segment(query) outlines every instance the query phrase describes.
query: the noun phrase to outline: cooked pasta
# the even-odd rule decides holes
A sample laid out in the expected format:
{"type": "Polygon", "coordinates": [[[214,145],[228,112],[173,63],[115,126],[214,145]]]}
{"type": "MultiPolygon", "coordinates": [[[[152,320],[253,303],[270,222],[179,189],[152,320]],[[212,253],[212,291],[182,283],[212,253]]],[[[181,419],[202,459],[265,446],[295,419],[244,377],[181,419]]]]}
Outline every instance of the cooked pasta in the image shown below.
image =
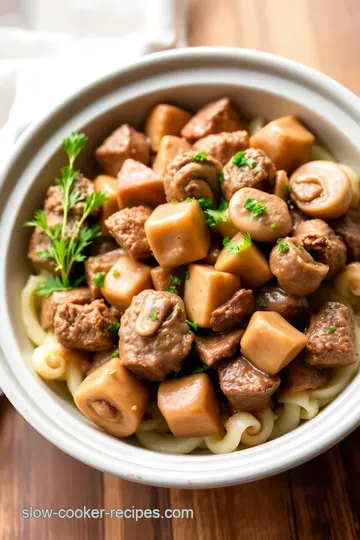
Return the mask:
{"type": "Polygon", "coordinates": [[[334,281],[335,291],[340,295],[348,302],[353,305],[355,305],[360,302],[360,262],[356,262],[346,265],[340,273],[336,277],[334,281]]]}
{"type": "Polygon", "coordinates": [[[21,294],[21,305],[22,319],[29,338],[36,345],[42,345],[46,339],[47,333],[41,326],[39,320],[37,311],[39,306],[40,300],[39,296],[36,294],[40,284],[45,282],[48,277],[45,273],[43,274],[29,276],[28,280],[21,294]]]}
{"type": "Polygon", "coordinates": [[[190,453],[199,447],[203,441],[203,438],[182,438],[169,434],[161,434],[154,431],[137,431],[136,436],[138,440],[145,448],[156,451],[161,452],[175,454],[186,454],[190,453]]]}

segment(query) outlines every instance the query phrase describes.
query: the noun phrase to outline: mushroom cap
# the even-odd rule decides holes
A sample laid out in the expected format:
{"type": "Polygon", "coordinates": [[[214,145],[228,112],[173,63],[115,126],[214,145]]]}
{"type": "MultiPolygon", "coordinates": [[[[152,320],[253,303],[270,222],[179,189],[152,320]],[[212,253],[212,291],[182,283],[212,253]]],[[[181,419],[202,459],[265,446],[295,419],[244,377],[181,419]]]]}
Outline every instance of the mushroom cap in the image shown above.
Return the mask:
{"type": "Polygon", "coordinates": [[[344,214],[348,209],[350,205],[352,197],[352,193],[351,184],[349,178],[345,172],[340,166],[333,162],[327,161],[313,161],[305,164],[298,168],[290,177],[290,196],[292,201],[306,214],[314,218],[329,219],[334,219],[344,214]]]}

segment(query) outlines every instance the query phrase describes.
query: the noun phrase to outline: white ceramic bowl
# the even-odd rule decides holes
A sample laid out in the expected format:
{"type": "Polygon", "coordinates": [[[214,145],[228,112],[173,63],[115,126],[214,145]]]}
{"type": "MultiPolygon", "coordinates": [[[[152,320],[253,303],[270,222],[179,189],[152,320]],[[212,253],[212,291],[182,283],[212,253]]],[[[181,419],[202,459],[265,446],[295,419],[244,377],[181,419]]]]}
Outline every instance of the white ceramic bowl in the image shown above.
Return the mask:
{"type": "Polygon", "coordinates": [[[291,113],[299,115],[332,153],[340,160],[356,168],[360,160],[360,100],[349,91],[331,79],[307,67],[282,58],[256,51],[221,48],[195,48],[162,53],[146,57],[136,64],[92,84],[62,104],[23,136],[16,146],[1,180],[0,197],[1,216],[0,229],[0,304],[1,308],[0,338],[5,357],[0,364],[0,382],[7,396],[18,410],[40,433],[65,452],[96,468],[137,482],[163,486],[198,487],[222,486],[246,482],[274,474],[301,463],[324,451],[352,431],[360,422],[360,376],[356,377],[342,394],[316,417],[285,436],[260,446],[226,455],[166,455],[146,450],[114,438],[99,430],[78,412],[73,404],[44,383],[32,370],[30,362],[32,349],[20,318],[20,292],[31,269],[25,256],[30,232],[21,226],[42,203],[46,189],[54,180],[65,158],[60,149],[61,139],[73,130],[84,130],[90,138],[80,166],[89,173],[90,154],[112,129],[125,122],[139,127],[153,105],[159,101],[177,103],[193,110],[215,98],[228,95],[248,117],[259,115],[272,118],[291,113]]]}

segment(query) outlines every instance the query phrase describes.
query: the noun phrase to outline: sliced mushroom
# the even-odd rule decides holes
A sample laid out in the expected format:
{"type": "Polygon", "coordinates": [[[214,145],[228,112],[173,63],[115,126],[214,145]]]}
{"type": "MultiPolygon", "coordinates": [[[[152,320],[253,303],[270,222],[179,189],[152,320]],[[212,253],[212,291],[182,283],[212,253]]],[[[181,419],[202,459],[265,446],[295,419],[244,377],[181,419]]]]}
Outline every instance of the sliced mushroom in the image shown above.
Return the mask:
{"type": "Polygon", "coordinates": [[[164,183],[165,191],[168,202],[185,200],[189,197],[198,199],[203,198],[209,199],[214,206],[219,199],[219,174],[222,170],[221,164],[215,159],[205,153],[198,153],[193,151],[188,153],[177,155],[169,165],[165,176],[164,183]]]}
{"type": "Polygon", "coordinates": [[[229,204],[229,212],[231,221],[239,231],[244,233],[248,232],[254,240],[262,242],[273,242],[278,238],[288,235],[292,229],[292,222],[288,207],[285,201],[275,195],[269,194],[254,188],[242,188],[235,193],[232,197],[229,204]]]}
{"type": "Polygon", "coordinates": [[[185,321],[185,311],[183,301],[176,295],[168,292],[149,290],[145,290],[133,298],[131,305],[125,312],[121,320],[119,351],[122,365],[128,368],[137,376],[144,379],[154,381],[162,381],[171,372],[180,370],[185,359],[189,354],[194,337],[192,333],[188,331],[188,327],[185,321]]]}
{"type": "Polygon", "coordinates": [[[351,204],[352,196],[351,184],[348,176],[340,166],[330,161],[312,161],[301,166],[291,175],[290,182],[290,196],[293,202],[306,214],[312,217],[325,219],[324,220],[337,218],[345,213],[351,204]]]}
{"type": "Polygon", "coordinates": [[[281,240],[272,250],[270,256],[270,267],[271,271],[278,279],[279,284],[286,292],[296,295],[308,295],[317,290],[321,283],[328,273],[329,267],[324,264],[315,262],[312,256],[305,250],[303,246],[297,239],[288,237],[281,240]]]}

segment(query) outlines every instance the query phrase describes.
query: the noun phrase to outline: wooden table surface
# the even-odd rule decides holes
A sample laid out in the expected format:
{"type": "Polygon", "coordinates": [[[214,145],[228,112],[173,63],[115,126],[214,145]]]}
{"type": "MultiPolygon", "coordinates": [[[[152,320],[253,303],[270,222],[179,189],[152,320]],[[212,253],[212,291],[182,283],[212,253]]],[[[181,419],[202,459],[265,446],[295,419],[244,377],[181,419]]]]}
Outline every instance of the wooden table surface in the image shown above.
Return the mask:
{"type": "MultiPolygon", "coordinates": [[[[183,490],[155,488],[137,485],[94,470],[76,461],[51,445],[27,424],[3,397],[0,402],[0,540],[50,540],[54,539],[135,540],[233,540],[262,540],[315,539],[354,540],[360,538],[359,512],[360,504],[360,429],[324,455],[295,469],[272,478],[241,486],[208,490],[183,490]],[[157,508],[194,509],[194,519],[143,519],[139,521],[118,519],[21,519],[22,508],[80,508],[85,505],[90,508],[157,508]]],[[[226,45],[260,49],[280,54],[305,63],[326,73],[360,95],[359,54],[360,15],[359,0],[190,0],[189,37],[191,45],[226,45]]]]}

